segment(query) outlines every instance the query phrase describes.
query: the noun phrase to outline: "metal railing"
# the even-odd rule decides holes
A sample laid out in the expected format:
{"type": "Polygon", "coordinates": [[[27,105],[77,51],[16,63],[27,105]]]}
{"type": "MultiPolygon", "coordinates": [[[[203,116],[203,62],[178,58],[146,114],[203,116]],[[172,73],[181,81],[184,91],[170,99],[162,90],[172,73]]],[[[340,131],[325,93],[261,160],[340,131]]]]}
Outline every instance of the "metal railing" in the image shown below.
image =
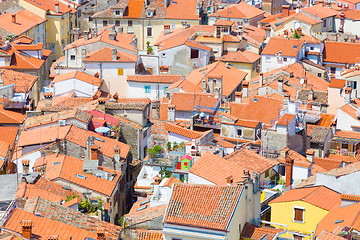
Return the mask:
{"type": "Polygon", "coordinates": [[[12,201],[7,208],[2,214],[1,218],[0,219],[0,230],[7,219],[9,215],[16,207],[16,201],[12,201]]]}

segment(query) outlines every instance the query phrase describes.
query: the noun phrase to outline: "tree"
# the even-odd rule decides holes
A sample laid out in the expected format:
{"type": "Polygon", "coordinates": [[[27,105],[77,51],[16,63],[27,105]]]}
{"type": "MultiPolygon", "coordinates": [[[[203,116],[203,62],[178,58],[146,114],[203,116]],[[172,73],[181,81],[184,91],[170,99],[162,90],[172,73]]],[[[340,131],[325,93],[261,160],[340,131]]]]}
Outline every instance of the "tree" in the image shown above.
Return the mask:
{"type": "Polygon", "coordinates": [[[298,39],[302,38],[301,37],[301,36],[295,29],[293,36],[293,38],[298,39]]]}
{"type": "Polygon", "coordinates": [[[159,167],[162,169],[159,171],[160,177],[161,175],[161,180],[165,178],[168,178],[172,176],[172,172],[166,168],[168,167],[166,165],[163,169],[163,167],[159,167]]]}
{"type": "Polygon", "coordinates": [[[178,148],[178,144],[175,140],[173,143],[173,148],[174,150],[178,148]]]}
{"type": "Polygon", "coordinates": [[[156,145],[151,149],[150,147],[147,151],[150,155],[151,158],[153,158],[160,154],[160,152],[161,154],[163,150],[161,146],[157,145],[156,145]]]}
{"type": "Polygon", "coordinates": [[[171,150],[171,146],[172,146],[171,142],[167,142],[166,147],[166,148],[168,151],[171,150]]]}

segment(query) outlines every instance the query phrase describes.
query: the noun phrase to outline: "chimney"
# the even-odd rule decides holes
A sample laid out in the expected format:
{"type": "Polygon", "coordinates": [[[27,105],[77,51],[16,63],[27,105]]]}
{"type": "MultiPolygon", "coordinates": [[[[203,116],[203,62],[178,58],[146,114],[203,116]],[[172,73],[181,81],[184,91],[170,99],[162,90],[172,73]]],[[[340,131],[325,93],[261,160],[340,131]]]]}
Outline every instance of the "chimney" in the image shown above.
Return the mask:
{"type": "Polygon", "coordinates": [[[288,156],[288,152],[286,152],[285,163],[286,161],[286,180],[285,187],[287,187],[291,186],[293,177],[293,166],[294,160],[292,159],[288,156]]]}
{"type": "Polygon", "coordinates": [[[94,77],[99,78],[100,75],[99,72],[96,72],[94,75],[94,77]]]}
{"type": "Polygon", "coordinates": [[[290,95],[288,94],[284,94],[284,105],[288,106],[287,105],[289,104],[290,100],[290,95]]]}
{"type": "Polygon", "coordinates": [[[97,236],[96,240],[105,240],[105,229],[103,228],[97,228],[96,230],[97,236]]]}
{"type": "Polygon", "coordinates": [[[235,92],[235,102],[240,103],[242,102],[242,93],[240,92],[235,92]]]}
{"type": "Polygon", "coordinates": [[[234,177],[230,176],[226,178],[227,184],[229,186],[233,185],[233,178],[234,177]]]}
{"type": "Polygon", "coordinates": [[[300,13],[300,6],[296,6],[296,13],[300,13]]]}
{"type": "Polygon", "coordinates": [[[117,92],[113,95],[113,99],[118,100],[119,96],[117,92]]]}
{"type": "Polygon", "coordinates": [[[59,3],[55,3],[55,12],[58,13],[59,13],[59,3]]]}
{"type": "Polygon", "coordinates": [[[175,121],[175,105],[168,105],[168,121],[175,121]]]}
{"type": "Polygon", "coordinates": [[[263,74],[264,73],[260,72],[259,77],[259,87],[262,87],[263,85],[263,74]]]}
{"type": "Polygon", "coordinates": [[[314,150],[310,150],[310,149],[306,151],[306,157],[309,162],[313,163],[314,162],[314,158],[315,152],[314,150]]]}
{"type": "Polygon", "coordinates": [[[59,238],[59,236],[57,235],[53,235],[55,236],[51,236],[46,239],[48,240],[58,240],[59,238]]]}
{"type": "Polygon", "coordinates": [[[289,16],[290,8],[290,6],[288,5],[283,5],[282,9],[283,8],[282,10],[284,18],[285,16],[289,16]]]}
{"type": "Polygon", "coordinates": [[[244,179],[244,183],[247,184],[249,182],[250,178],[250,172],[245,170],[243,170],[243,172],[244,176],[242,178],[244,179]]]}
{"type": "Polygon", "coordinates": [[[281,93],[283,93],[283,80],[284,79],[280,78],[278,80],[278,91],[281,93]]]}
{"type": "Polygon", "coordinates": [[[314,99],[314,92],[312,88],[311,88],[308,95],[308,99],[309,101],[313,101],[314,99]]]}
{"type": "Polygon", "coordinates": [[[78,28],[74,28],[73,31],[74,36],[75,40],[78,40],[79,38],[80,29],[78,28]]]}
{"type": "Polygon", "coordinates": [[[117,61],[117,50],[116,49],[112,49],[112,61],[117,61]]]}
{"type": "Polygon", "coordinates": [[[160,102],[161,101],[153,101],[152,103],[151,101],[152,114],[152,118],[155,119],[159,119],[160,102]]]}
{"type": "Polygon", "coordinates": [[[284,30],[284,36],[288,36],[289,35],[288,30],[284,30]]]}
{"type": "Polygon", "coordinates": [[[92,38],[96,38],[98,34],[98,29],[95,27],[94,27],[90,28],[91,39],[92,38]]]}
{"type": "Polygon", "coordinates": [[[16,14],[12,14],[12,23],[16,24],[16,14]]]}
{"type": "Polygon", "coordinates": [[[307,78],[304,78],[303,81],[302,87],[306,89],[307,87],[307,78]]]}
{"type": "Polygon", "coordinates": [[[91,145],[90,149],[91,151],[91,157],[90,155],[91,159],[89,160],[98,160],[98,157],[99,147],[95,145],[91,145]]]}
{"type": "Polygon", "coordinates": [[[202,84],[202,90],[203,92],[207,92],[208,88],[207,90],[206,76],[205,78],[206,75],[204,71],[203,75],[202,84]]]}
{"type": "Polygon", "coordinates": [[[249,24],[249,19],[245,18],[244,17],[243,22],[244,29],[247,29],[249,24]]]}
{"type": "Polygon", "coordinates": [[[22,237],[27,239],[31,239],[32,229],[32,221],[30,220],[23,220],[21,221],[22,231],[22,237]]]}
{"type": "Polygon", "coordinates": [[[83,31],[84,35],[84,39],[86,42],[89,38],[89,31],[83,31]]]}
{"type": "Polygon", "coordinates": [[[222,94],[221,93],[221,88],[220,87],[216,87],[214,88],[215,92],[215,98],[220,98],[222,94]]]}
{"type": "Polygon", "coordinates": [[[154,178],[154,182],[153,185],[159,185],[161,180],[161,179],[158,175],[154,178]]]}
{"type": "Polygon", "coordinates": [[[45,92],[44,95],[44,99],[45,107],[52,107],[53,93],[51,92],[45,92]]]}
{"type": "Polygon", "coordinates": [[[170,33],[170,25],[164,25],[164,35],[166,35],[170,33]]]}
{"type": "Polygon", "coordinates": [[[243,82],[242,84],[243,90],[242,91],[242,95],[243,99],[246,99],[248,96],[248,87],[249,83],[247,82],[243,82]]]}
{"type": "Polygon", "coordinates": [[[350,87],[346,87],[345,90],[345,103],[351,103],[351,95],[352,89],[350,87]]]}
{"type": "Polygon", "coordinates": [[[116,40],[116,35],[114,33],[110,32],[109,34],[108,32],[108,36],[110,40],[116,40]]]}
{"type": "Polygon", "coordinates": [[[120,162],[121,158],[120,151],[120,149],[117,145],[114,149],[114,161],[116,162],[120,162]]]}

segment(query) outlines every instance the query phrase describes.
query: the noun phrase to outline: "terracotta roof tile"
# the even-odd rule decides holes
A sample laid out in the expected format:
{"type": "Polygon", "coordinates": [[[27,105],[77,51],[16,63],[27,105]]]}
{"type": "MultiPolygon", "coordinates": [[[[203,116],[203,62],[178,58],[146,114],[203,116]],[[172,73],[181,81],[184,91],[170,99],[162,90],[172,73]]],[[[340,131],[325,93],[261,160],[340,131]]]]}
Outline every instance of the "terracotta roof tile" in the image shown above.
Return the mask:
{"type": "Polygon", "coordinates": [[[14,91],[20,93],[28,93],[35,83],[38,78],[38,76],[36,76],[11,70],[7,69],[2,69],[0,72],[1,78],[4,83],[4,86],[12,84],[14,84],[14,91]]]}
{"type": "Polygon", "coordinates": [[[128,75],[127,77],[127,81],[140,82],[159,83],[167,83],[169,84],[176,83],[179,81],[183,80],[183,76],[179,75],[128,75]]]}
{"type": "Polygon", "coordinates": [[[234,21],[230,21],[225,19],[222,19],[217,21],[212,25],[217,26],[232,26],[234,23],[234,21]]]}
{"type": "Polygon", "coordinates": [[[243,50],[239,50],[235,52],[227,52],[221,57],[221,61],[226,62],[248,63],[253,63],[260,59],[261,56],[257,54],[244,49],[243,50]]]}
{"type": "Polygon", "coordinates": [[[61,179],[64,181],[69,181],[75,184],[79,185],[96,192],[103,194],[107,196],[111,196],[116,187],[121,176],[121,172],[114,170],[109,169],[102,167],[97,168],[109,173],[116,173],[115,177],[111,180],[107,180],[102,178],[96,177],[95,175],[89,174],[83,172],[83,160],[64,155],[53,154],[48,156],[44,157],[46,163],[46,167],[45,178],[51,180],[61,179]],[[84,179],[78,176],[79,174],[85,177],[84,179]]]}
{"type": "Polygon", "coordinates": [[[325,231],[322,231],[316,239],[319,240],[343,240],[344,238],[337,235],[324,230],[325,231]]]}
{"type": "Polygon", "coordinates": [[[282,51],[281,55],[284,56],[297,56],[299,53],[304,43],[304,41],[303,40],[291,39],[273,38],[275,37],[271,38],[270,39],[262,52],[262,55],[275,55],[277,52],[282,51]]]}
{"type": "Polygon", "coordinates": [[[128,1],[120,2],[109,8],[103,11],[97,12],[91,17],[95,19],[97,18],[104,19],[111,19],[116,18],[114,19],[129,18],[134,18],[136,19],[141,17],[141,14],[144,7],[144,0],[130,0],[128,1]],[[117,15],[114,16],[114,10],[120,8],[124,8],[125,5],[125,10],[123,14],[123,16],[117,15]]]}
{"type": "Polygon", "coordinates": [[[201,137],[203,135],[199,132],[198,132],[181,127],[177,125],[171,123],[167,123],[165,126],[165,130],[169,132],[170,132],[186,137],[192,139],[196,139],[201,137]]]}
{"type": "Polygon", "coordinates": [[[326,62],[333,63],[340,63],[347,64],[345,63],[354,64],[359,60],[357,60],[359,55],[360,55],[360,44],[356,43],[348,43],[340,42],[326,41],[324,45],[323,60],[326,66],[326,62]]]}
{"type": "Polygon", "coordinates": [[[54,80],[51,83],[56,85],[56,83],[72,79],[76,79],[96,86],[101,86],[103,82],[103,80],[94,76],[83,72],[78,71],[75,71],[71,72],[60,75],[55,76],[54,80]]]}
{"type": "Polygon", "coordinates": [[[114,148],[117,147],[120,149],[120,153],[121,157],[122,160],[127,158],[130,148],[130,146],[126,144],[110,138],[102,136],[94,132],[89,131],[87,130],[81,129],[73,125],[71,125],[71,127],[68,132],[66,136],[66,140],[74,143],[80,146],[85,147],[87,142],[88,137],[96,137],[94,144],[95,144],[100,147],[100,153],[111,158],[115,157],[114,156],[114,148]],[[100,141],[96,139],[101,139],[101,141],[100,141]]]}
{"type": "Polygon", "coordinates": [[[55,0],[38,0],[34,1],[28,0],[23,0],[26,2],[32,5],[45,11],[49,10],[49,14],[54,15],[62,15],[66,13],[71,12],[73,13],[77,11],[72,8],[71,8],[67,5],[62,3],[62,2],[55,0]],[[58,14],[55,10],[55,4],[59,4],[59,12],[58,14]]]}
{"type": "Polygon", "coordinates": [[[338,11],[336,11],[330,8],[321,6],[319,5],[315,5],[310,7],[304,8],[301,9],[302,12],[305,12],[315,17],[322,19],[334,16],[338,14],[338,11]]]}
{"type": "Polygon", "coordinates": [[[203,94],[197,93],[199,94],[189,93],[174,92],[172,97],[171,100],[170,104],[175,106],[176,111],[186,111],[190,112],[193,111],[195,106],[203,106],[212,108],[216,108],[217,107],[219,103],[218,99],[213,96],[209,96],[209,94],[201,93],[203,94]]]}
{"type": "Polygon", "coordinates": [[[360,230],[360,203],[357,203],[353,204],[341,207],[339,205],[337,208],[330,210],[330,211],[318,224],[316,228],[315,235],[316,236],[321,235],[319,234],[325,230],[325,231],[332,232],[336,229],[343,230],[345,226],[346,227],[353,228],[358,231],[360,230]]]}
{"type": "Polygon", "coordinates": [[[168,91],[172,89],[176,89],[176,88],[183,92],[188,93],[203,93],[200,86],[194,84],[186,79],[183,79],[176,82],[175,82],[169,86],[166,90],[168,91]]]}
{"type": "MultiPolygon", "coordinates": [[[[288,155],[288,157],[294,160],[294,165],[297,166],[305,168],[309,168],[311,164],[307,159],[307,158],[296,152],[296,151],[285,148],[284,151],[287,151],[288,155]]],[[[284,164],[285,164],[285,157],[281,156],[279,156],[277,160],[281,163],[284,164]]]]}
{"type": "Polygon", "coordinates": [[[166,13],[165,18],[167,19],[171,19],[192,20],[200,20],[199,16],[197,13],[197,1],[195,0],[184,0],[180,1],[171,1],[167,7],[166,9],[166,13]]]}
{"type": "Polygon", "coordinates": [[[315,164],[321,167],[327,171],[329,171],[333,169],[339,168],[341,166],[342,162],[341,160],[326,158],[315,157],[314,160],[315,164]]]}
{"type": "Polygon", "coordinates": [[[154,230],[145,230],[139,229],[136,231],[137,235],[137,239],[140,240],[161,240],[163,239],[163,235],[162,231],[154,230]]]}
{"type": "Polygon", "coordinates": [[[65,190],[61,185],[57,184],[45,179],[45,178],[42,177],[35,181],[37,182],[31,184],[25,182],[19,183],[18,190],[15,198],[17,199],[19,198],[23,198],[27,199],[36,198],[40,196],[45,199],[56,203],[60,203],[68,197],[66,196],[70,196],[74,194],[81,196],[83,195],[74,191],[65,190]]]}
{"type": "Polygon", "coordinates": [[[228,6],[223,9],[209,15],[209,17],[213,17],[216,15],[220,15],[221,18],[227,18],[227,19],[231,18],[238,19],[247,18],[251,19],[265,13],[265,12],[259,9],[244,2],[240,2],[240,3],[228,6]]]}
{"type": "MultiPolygon", "coordinates": [[[[163,217],[165,213],[167,206],[166,204],[154,207],[150,207],[150,203],[146,203],[147,207],[144,209],[138,210],[140,207],[140,203],[145,201],[147,200],[142,200],[134,203],[129,213],[125,215],[124,216],[129,225],[135,225],[146,222],[152,220],[156,218],[163,217]]],[[[144,205],[145,204],[141,205],[144,206],[144,205]]]]}
{"type": "Polygon", "coordinates": [[[64,139],[70,130],[71,126],[61,126],[59,127],[50,127],[43,129],[37,129],[25,131],[22,131],[18,139],[17,146],[20,147],[32,145],[36,145],[41,143],[43,144],[53,142],[57,140],[55,139],[60,139],[60,140],[64,139]]]}
{"type": "Polygon", "coordinates": [[[172,177],[165,179],[167,180],[163,183],[165,184],[160,185],[163,187],[167,187],[172,188],[172,185],[176,183],[181,183],[181,181],[176,178],[172,176],[172,177]]]}
{"type": "Polygon", "coordinates": [[[272,239],[281,232],[284,230],[278,229],[262,226],[257,226],[250,224],[247,221],[246,223],[241,233],[241,234],[240,238],[243,239],[244,238],[254,240],[261,240],[266,234],[266,239],[272,239]]]}
{"type": "Polygon", "coordinates": [[[12,33],[15,35],[19,35],[23,34],[27,31],[36,26],[48,20],[42,18],[35,14],[25,9],[23,9],[14,14],[10,12],[0,15],[0,28],[5,29],[7,32],[12,33]],[[15,15],[16,22],[14,24],[12,20],[12,15],[15,15]]]}
{"type": "Polygon", "coordinates": [[[287,126],[295,117],[295,115],[293,114],[287,114],[287,113],[283,115],[277,123],[279,125],[285,125],[287,126]]]}
{"type": "Polygon", "coordinates": [[[2,105],[0,105],[0,123],[3,124],[22,124],[24,121],[25,117],[26,116],[20,113],[9,110],[4,109],[4,106],[2,105]]]}
{"type": "MultiPolygon", "coordinates": [[[[100,49],[99,50],[88,53],[83,61],[86,62],[115,62],[112,58],[112,53],[113,49],[109,47],[105,47],[100,49]]],[[[116,62],[131,62],[133,63],[137,61],[137,55],[117,50],[116,55],[116,62]]]]}
{"type": "Polygon", "coordinates": [[[360,202],[360,195],[350,194],[341,194],[341,199],[344,200],[355,201],[360,202]]]}
{"type": "Polygon", "coordinates": [[[14,145],[17,135],[18,135],[19,127],[14,126],[0,126],[0,141],[6,142],[6,143],[10,145],[10,149],[12,149],[14,145]]]}
{"type": "Polygon", "coordinates": [[[59,236],[59,240],[63,240],[70,239],[71,236],[74,239],[84,239],[88,237],[96,239],[97,234],[88,230],[81,229],[71,225],[46,218],[37,216],[35,214],[16,208],[9,216],[3,227],[3,229],[7,230],[21,234],[22,230],[21,221],[26,220],[32,220],[32,234],[40,237],[44,239],[50,236],[57,235],[59,236]]]}
{"type": "Polygon", "coordinates": [[[165,223],[178,224],[193,227],[197,227],[217,230],[226,231],[232,215],[236,207],[242,192],[242,186],[221,186],[199,185],[179,184],[175,184],[173,190],[164,220],[165,223]]]}
{"type": "Polygon", "coordinates": [[[344,88],[346,81],[342,79],[340,79],[332,78],[330,82],[329,87],[334,88],[344,88]]]}
{"type": "Polygon", "coordinates": [[[337,207],[340,207],[341,203],[340,194],[324,186],[318,186],[316,187],[312,187],[292,189],[280,196],[270,202],[269,204],[285,202],[299,201],[303,201],[321,208],[329,211],[330,210],[337,207]]]}
{"type": "Polygon", "coordinates": [[[193,70],[186,78],[189,81],[200,87],[202,86],[202,82],[205,73],[206,82],[208,80],[208,75],[222,75],[222,94],[227,96],[233,93],[247,75],[247,73],[243,71],[230,66],[227,67],[224,62],[219,61],[208,65],[204,67],[193,70]]]}

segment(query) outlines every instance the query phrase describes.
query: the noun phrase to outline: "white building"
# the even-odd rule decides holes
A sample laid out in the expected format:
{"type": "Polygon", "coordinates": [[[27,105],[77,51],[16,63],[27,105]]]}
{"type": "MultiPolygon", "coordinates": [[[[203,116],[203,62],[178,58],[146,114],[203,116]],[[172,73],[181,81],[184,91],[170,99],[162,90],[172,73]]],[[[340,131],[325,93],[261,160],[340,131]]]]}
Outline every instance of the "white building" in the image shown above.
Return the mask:
{"type": "Polygon", "coordinates": [[[72,72],[56,76],[52,82],[53,88],[54,96],[60,96],[65,95],[69,93],[74,92],[77,97],[92,97],[97,91],[101,89],[103,82],[103,80],[99,78],[89,74],[80,71],[72,72]]]}
{"type": "MultiPolygon", "coordinates": [[[[348,33],[359,36],[360,34],[360,25],[359,18],[360,20],[359,10],[353,10],[347,9],[348,10],[340,12],[335,18],[335,30],[340,32],[347,33],[348,33]]],[[[359,9],[360,9],[360,4],[357,5],[359,5],[359,9]]]]}
{"type": "Polygon", "coordinates": [[[140,98],[145,97],[151,100],[158,100],[166,96],[166,89],[172,84],[176,82],[185,79],[179,75],[127,75],[127,98],[140,98]]]}
{"type": "Polygon", "coordinates": [[[108,91],[112,94],[118,93],[120,97],[126,97],[127,91],[126,79],[128,75],[132,75],[135,74],[135,69],[137,58],[136,54],[129,53],[112,48],[108,47],[105,47],[101,49],[87,54],[83,61],[84,67],[84,71],[91,74],[99,73],[100,78],[104,79],[105,84],[104,89],[108,91]]]}
{"type": "Polygon", "coordinates": [[[305,57],[305,49],[304,40],[298,39],[294,39],[278,38],[274,37],[269,40],[261,55],[261,72],[268,72],[278,68],[286,66],[298,62],[305,57]]]}

